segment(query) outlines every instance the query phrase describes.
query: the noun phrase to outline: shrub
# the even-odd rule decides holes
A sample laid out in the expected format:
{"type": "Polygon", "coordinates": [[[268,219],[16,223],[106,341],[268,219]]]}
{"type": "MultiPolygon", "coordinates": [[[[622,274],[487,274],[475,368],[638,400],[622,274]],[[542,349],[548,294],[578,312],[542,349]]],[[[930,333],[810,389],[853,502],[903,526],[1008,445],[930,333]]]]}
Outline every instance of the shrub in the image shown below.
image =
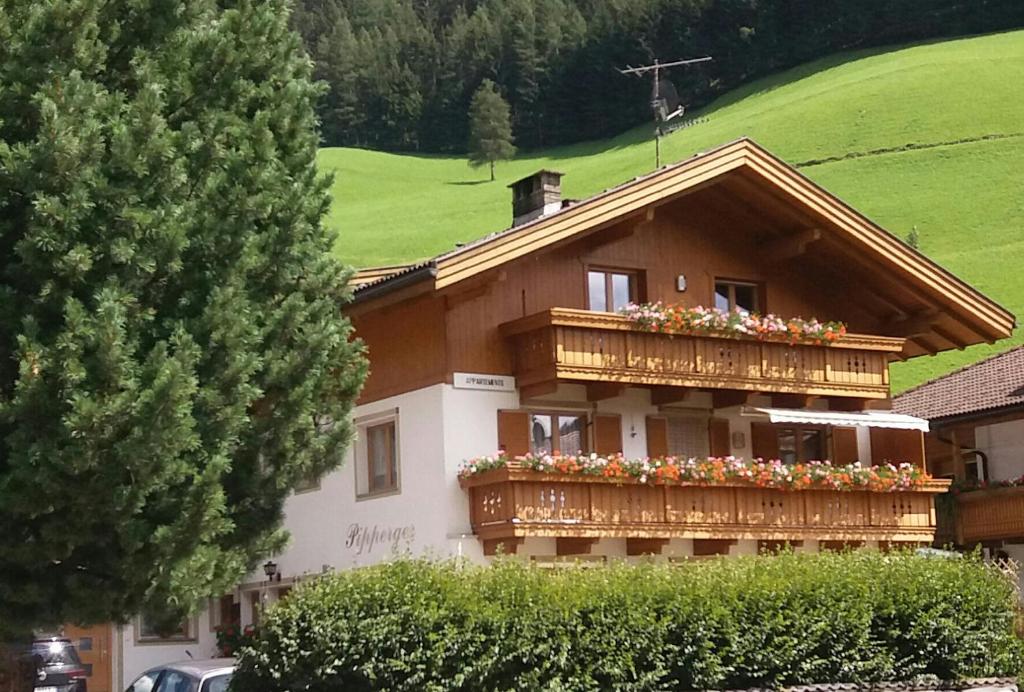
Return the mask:
{"type": "Polygon", "coordinates": [[[690,562],[678,565],[616,565],[595,569],[544,570],[509,559],[487,568],[456,562],[404,561],[331,575],[306,584],[268,614],[255,640],[241,652],[235,688],[255,692],[306,690],[313,692],[375,690],[596,690],[744,689],[821,682],[869,683],[885,680],[908,680],[930,675],[944,679],[1017,674],[1022,646],[1013,631],[1016,595],[1005,575],[974,557],[947,559],[861,551],[841,554],[796,554],[690,562]]]}

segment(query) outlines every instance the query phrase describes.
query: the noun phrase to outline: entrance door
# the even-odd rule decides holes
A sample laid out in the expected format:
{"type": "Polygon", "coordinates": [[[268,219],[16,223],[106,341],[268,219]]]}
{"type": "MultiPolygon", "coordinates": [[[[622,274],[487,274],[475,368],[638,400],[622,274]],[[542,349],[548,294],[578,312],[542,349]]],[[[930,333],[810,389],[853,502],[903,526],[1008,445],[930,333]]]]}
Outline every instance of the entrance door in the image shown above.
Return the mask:
{"type": "Polygon", "coordinates": [[[68,625],[64,626],[64,636],[71,640],[77,651],[88,676],[87,683],[88,692],[113,692],[112,679],[111,649],[112,645],[112,626],[110,623],[84,628],[68,625]]]}

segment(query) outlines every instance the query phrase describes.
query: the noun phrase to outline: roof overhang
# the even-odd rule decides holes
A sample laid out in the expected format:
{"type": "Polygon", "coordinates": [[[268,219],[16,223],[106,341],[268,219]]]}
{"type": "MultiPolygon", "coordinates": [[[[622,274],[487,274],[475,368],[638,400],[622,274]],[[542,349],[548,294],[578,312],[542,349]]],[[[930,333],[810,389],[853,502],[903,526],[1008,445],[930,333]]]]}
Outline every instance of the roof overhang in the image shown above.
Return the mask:
{"type": "Polygon", "coordinates": [[[751,407],[743,409],[742,416],[768,417],[769,422],[783,424],[804,424],[852,427],[883,428],[910,430],[918,430],[926,433],[929,429],[929,422],[922,418],[885,411],[873,411],[851,412],[751,407]]]}

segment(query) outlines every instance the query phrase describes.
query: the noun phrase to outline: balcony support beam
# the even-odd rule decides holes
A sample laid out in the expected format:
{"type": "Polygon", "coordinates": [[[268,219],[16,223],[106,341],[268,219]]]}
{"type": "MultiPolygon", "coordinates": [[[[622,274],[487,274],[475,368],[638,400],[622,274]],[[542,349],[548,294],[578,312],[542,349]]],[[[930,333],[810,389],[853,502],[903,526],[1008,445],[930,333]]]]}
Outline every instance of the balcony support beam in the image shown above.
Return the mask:
{"type": "Polygon", "coordinates": [[[831,397],[828,399],[829,409],[833,411],[853,412],[858,411],[863,411],[868,409],[871,400],[853,397],[831,397]]]}
{"type": "Polygon", "coordinates": [[[591,548],[599,539],[595,537],[560,537],[556,539],[556,556],[566,556],[585,555],[590,554],[591,548]]]}
{"type": "Polygon", "coordinates": [[[519,388],[521,403],[525,403],[534,398],[554,393],[558,389],[558,384],[557,380],[550,380],[535,384],[527,385],[519,388]]]}
{"type": "Polygon", "coordinates": [[[591,382],[586,384],[586,390],[587,400],[591,402],[595,402],[613,398],[620,396],[625,390],[625,385],[614,382],[591,382]]]}
{"type": "Polygon", "coordinates": [[[665,406],[687,400],[690,396],[693,390],[689,388],[682,387],[662,386],[655,386],[650,388],[651,404],[655,406],[665,406]]]}
{"type": "Polygon", "coordinates": [[[743,405],[747,404],[753,392],[742,390],[721,389],[723,390],[712,390],[712,401],[714,409],[720,409],[743,405]]]}
{"type": "Polygon", "coordinates": [[[483,551],[484,555],[489,557],[501,554],[508,555],[512,555],[516,554],[518,547],[524,543],[524,537],[509,537],[507,538],[485,539],[482,542],[483,551]]]}
{"type": "Polygon", "coordinates": [[[640,538],[628,537],[626,540],[626,555],[628,556],[660,555],[663,549],[668,543],[670,539],[658,538],[640,538]]]}
{"type": "Polygon", "coordinates": [[[798,394],[772,394],[771,397],[772,406],[778,408],[786,408],[801,409],[808,408],[812,401],[816,398],[812,395],[798,394]]]}

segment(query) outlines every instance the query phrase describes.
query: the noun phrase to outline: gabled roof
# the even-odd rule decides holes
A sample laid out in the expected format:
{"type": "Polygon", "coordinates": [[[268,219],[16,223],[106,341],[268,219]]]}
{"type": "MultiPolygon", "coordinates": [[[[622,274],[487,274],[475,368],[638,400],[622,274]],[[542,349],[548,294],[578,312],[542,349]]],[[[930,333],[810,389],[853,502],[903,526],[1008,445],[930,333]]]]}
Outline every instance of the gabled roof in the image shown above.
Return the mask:
{"type": "MultiPolygon", "coordinates": [[[[855,250],[897,283],[911,288],[937,308],[932,312],[963,326],[972,337],[946,338],[953,347],[1008,337],[1015,325],[1014,315],[876,224],[746,137],[628,182],[533,221],[492,234],[439,255],[423,265],[433,268],[422,276],[432,278],[434,291],[444,289],[517,259],[607,227],[626,218],[701,189],[735,173],[740,173],[819,221],[828,240],[855,250]]],[[[355,288],[355,300],[368,300],[371,285],[373,298],[382,295],[406,273],[407,269],[355,288]]],[[[941,348],[924,348],[918,352],[935,352],[941,348]]]]}
{"type": "Polygon", "coordinates": [[[892,407],[894,411],[932,420],[963,416],[1016,407],[1024,407],[1024,347],[1017,347],[925,383],[894,397],[892,407]]]}

